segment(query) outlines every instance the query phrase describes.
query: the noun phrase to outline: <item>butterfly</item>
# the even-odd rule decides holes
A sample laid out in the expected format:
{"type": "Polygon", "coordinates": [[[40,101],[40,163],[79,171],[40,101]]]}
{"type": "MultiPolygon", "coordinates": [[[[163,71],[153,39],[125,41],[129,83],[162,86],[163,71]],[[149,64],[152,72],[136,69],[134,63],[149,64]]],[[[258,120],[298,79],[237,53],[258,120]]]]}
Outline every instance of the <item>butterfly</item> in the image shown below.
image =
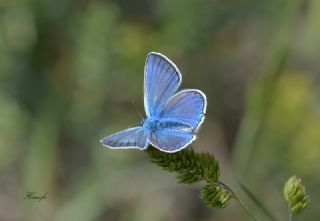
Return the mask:
{"type": "Polygon", "coordinates": [[[176,152],[185,148],[197,138],[197,133],[201,125],[204,121],[207,103],[206,96],[202,91],[194,89],[188,89],[177,92],[182,80],[181,74],[176,65],[165,56],[159,53],[152,52],[147,55],[144,72],[144,105],[146,114],[146,118],[138,126],[127,129],[106,137],[99,141],[105,146],[114,149],[125,149],[134,148],[144,150],[150,145],[162,151],[170,153],[176,152]]]}

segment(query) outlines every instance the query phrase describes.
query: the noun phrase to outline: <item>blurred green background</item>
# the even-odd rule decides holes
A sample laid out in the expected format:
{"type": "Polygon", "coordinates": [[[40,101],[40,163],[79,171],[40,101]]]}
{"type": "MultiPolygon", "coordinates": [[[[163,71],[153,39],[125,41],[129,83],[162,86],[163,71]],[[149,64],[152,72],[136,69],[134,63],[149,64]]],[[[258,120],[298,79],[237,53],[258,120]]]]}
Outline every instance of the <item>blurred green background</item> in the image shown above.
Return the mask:
{"type": "Polygon", "coordinates": [[[73,0],[0,0],[0,220],[9,221],[24,220],[29,221],[137,221],[250,220],[234,201],[225,209],[210,209],[198,199],[198,187],[177,184],[174,176],[150,163],[145,153],[135,150],[117,151],[102,147],[99,142],[101,138],[140,121],[140,117],[132,103],[132,99],[143,113],[143,71],[146,54],[151,51],[161,52],[173,60],[181,70],[183,77],[182,88],[196,88],[202,90],[208,97],[207,116],[196,142],[192,145],[197,152],[212,152],[221,164],[221,179],[235,189],[259,218],[263,216],[237,187],[236,180],[242,180],[280,220],[287,220],[286,205],[282,197],[282,186],[289,176],[296,174],[302,178],[311,197],[311,206],[294,220],[319,220],[320,214],[320,101],[320,0],[271,0],[267,1],[251,0],[183,0],[179,1],[161,0],[111,1],[73,0]],[[46,199],[40,202],[24,199],[26,192],[48,193],[46,199]]]}

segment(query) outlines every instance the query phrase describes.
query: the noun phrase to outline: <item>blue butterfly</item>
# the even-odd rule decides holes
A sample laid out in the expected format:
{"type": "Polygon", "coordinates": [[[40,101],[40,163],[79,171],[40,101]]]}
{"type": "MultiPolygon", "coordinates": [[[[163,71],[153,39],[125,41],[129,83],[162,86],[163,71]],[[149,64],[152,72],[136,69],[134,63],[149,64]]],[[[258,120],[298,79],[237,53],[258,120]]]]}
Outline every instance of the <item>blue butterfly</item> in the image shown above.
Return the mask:
{"type": "Polygon", "coordinates": [[[139,126],[127,129],[106,137],[99,141],[105,146],[114,149],[125,149],[134,148],[142,150],[146,149],[150,144],[162,151],[170,153],[176,152],[186,147],[196,139],[198,130],[204,119],[207,103],[205,94],[199,90],[193,89],[183,90],[177,93],[176,92],[182,82],[182,77],[176,65],[165,56],[159,53],[152,52],[147,55],[144,73],[144,105],[147,118],[141,122],[139,126]]]}

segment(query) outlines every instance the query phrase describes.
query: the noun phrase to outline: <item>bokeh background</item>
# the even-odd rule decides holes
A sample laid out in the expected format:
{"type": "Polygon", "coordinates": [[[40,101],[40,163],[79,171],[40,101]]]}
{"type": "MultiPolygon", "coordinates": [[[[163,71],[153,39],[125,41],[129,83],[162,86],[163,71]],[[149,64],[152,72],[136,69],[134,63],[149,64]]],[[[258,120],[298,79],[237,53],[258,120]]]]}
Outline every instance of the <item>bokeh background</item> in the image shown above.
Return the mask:
{"type": "Polygon", "coordinates": [[[309,208],[294,220],[319,220],[320,214],[320,101],[320,0],[183,0],[179,1],[161,0],[111,1],[73,0],[0,0],[0,220],[9,221],[119,221],[169,221],[250,220],[234,201],[226,209],[210,209],[198,199],[198,185],[190,186],[177,183],[173,174],[166,173],[150,162],[146,154],[136,150],[117,151],[102,147],[99,142],[101,138],[141,121],[135,106],[143,113],[143,71],[146,54],[151,51],[161,52],[173,60],[181,70],[183,77],[182,88],[200,88],[208,97],[207,116],[197,140],[192,146],[197,152],[212,152],[221,164],[221,179],[236,191],[258,217],[264,217],[238,188],[237,180],[245,183],[280,220],[288,220],[286,206],[282,196],[282,186],[289,176],[295,174],[303,178],[312,202],[309,208]],[[40,202],[23,199],[27,192],[47,193],[47,199],[40,202]]]}

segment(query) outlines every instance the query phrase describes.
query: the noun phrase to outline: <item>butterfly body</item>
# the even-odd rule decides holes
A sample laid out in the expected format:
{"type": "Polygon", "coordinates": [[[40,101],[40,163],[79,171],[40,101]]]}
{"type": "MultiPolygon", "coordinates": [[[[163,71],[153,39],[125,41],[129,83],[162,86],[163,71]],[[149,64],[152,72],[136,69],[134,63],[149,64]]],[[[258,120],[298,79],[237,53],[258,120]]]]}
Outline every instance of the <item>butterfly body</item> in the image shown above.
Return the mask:
{"type": "Polygon", "coordinates": [[[134,148],[144,150],[150,144],[162,151],[167,152],[176,152],[186,147],[196,139],[198,130],[204,119],[207,104],[205,94],[199,90],[193,89],[183,90],[177,93],[176,92],[181,83],[182,77],[177,67],[166,57],[159,53],[152,52],[148,54],[145,67],[144,98],[144,103],[147,117],[138,127],[130,128],[101,139],[101,143],[105,146],[115,149],[123,149],[134,148]]]}
{"type": "Polygon", "coordinates": [[[192,128],[190,125],[189,125],[173,120],[168,119],[164,119],[149,117],[143,123],[143,128],[145,128],[145,130],[150,132],[154,131],[167,130],[165,129],[174,130],[189,130],[189,128],[191,132],[192,128]]]}

